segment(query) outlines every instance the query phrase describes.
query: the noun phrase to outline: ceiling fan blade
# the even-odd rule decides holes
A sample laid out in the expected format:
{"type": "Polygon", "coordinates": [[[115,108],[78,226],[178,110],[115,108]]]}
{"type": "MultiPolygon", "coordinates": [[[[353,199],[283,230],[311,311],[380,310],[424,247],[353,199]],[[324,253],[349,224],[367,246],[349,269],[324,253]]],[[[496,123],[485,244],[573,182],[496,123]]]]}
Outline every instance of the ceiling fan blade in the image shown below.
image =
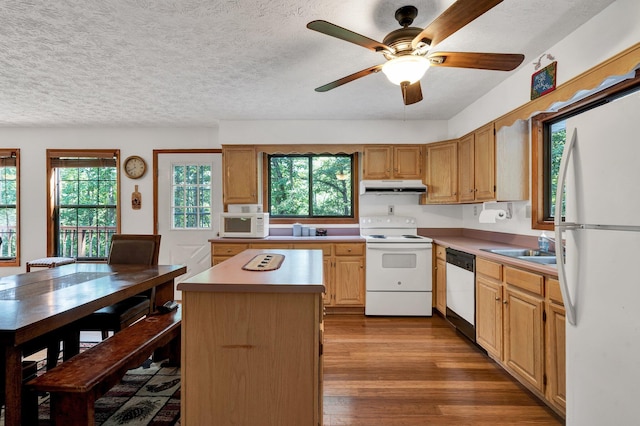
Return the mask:
{"type": "Polygon", "coordinates": [[[503,1],[504,0],[458,0],[432,22],[417,36],[413,39],[412,44],[414,50],[421,41],[428,42],[432,47],[439,43],[458,30],[477,18],[503,1]]]}
{"type": "Polygon", "coordinates": [[[378,65],[365,69],[350,75],[337,80],[319,87],[314,90],[320,92],[325,92],[329,90],[333,89],[347,83],[368,75],[379,72],[382,68],[382,65],[378,65]]]}
{"type": "Polygon", "coordinates": [[[344,28],[323,20],[316,20],[307,24],[307,28],[311,29],[330,36],[356,44],[376,52],[388,51],[392,53],[395,53],[394,49],[384,44],[344,28]]]}
{"type": "Polygon", "coordinates": [[[491,70],[506,71],[510,71],[518,67],[524,59],[524,55],[520,54],[477,53],[475,52],[436,52],[427,56],[430,61],[432,66],[439,66],[491,70]]]}
{"type": "Polygon", "coordinates": [[[421,101],[423,98],[420,81],[410,84],[406,82],[401,83],[401,87],[404,103],[406,105],[410,105],[421,101]]]}

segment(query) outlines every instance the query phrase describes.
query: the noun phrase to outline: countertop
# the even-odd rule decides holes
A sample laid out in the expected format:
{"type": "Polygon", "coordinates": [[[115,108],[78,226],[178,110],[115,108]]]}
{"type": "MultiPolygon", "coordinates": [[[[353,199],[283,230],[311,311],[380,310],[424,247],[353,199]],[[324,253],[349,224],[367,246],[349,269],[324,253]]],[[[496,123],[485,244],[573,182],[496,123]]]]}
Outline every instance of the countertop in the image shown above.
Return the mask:
{"type": "Polygon", "coordinates": [[[292,293],[324,293],[323,276],[323,255],[322,250],[315,250],[249,249],[178,284],[177,289],[183,291],[213,292],[292,293]],[[241,269],[256,256],[267,253],[284,254],[284,260],[278,269],[271,271],[250,271],[241,269]]]}
{"type": "Polygon", "coordinates": [[[501,248],[516,248],[535,249],[535,247],[510,244],[488,240],[456,235],[454,236],[433,236],[426,234],[433,239],[434,243],[469,253],[492,261],[533,271],[557,278],[558,274],[557,267],[543,264],[536,263],[507,256],[496,254],[482,250],[480,249],[501,248]]]}

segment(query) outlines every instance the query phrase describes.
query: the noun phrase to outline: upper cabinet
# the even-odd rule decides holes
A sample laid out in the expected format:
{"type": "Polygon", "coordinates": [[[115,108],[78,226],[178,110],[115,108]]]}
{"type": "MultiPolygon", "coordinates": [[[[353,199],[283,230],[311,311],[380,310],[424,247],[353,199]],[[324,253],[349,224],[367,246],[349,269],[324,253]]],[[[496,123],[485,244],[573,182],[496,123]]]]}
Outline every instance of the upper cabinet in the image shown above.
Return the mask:
{"type": "Polygon", "coordinates": [[[423,145],[366,145],[363,149],[363,179],[422,179],[422,153],[423,145]]]}
{"type": "Polygon", "coordinates": [[[257,154],[254,146],[242,145],[237,146],[222,146],[223,176],[223,202],[226,210],[227,204],[258,204],[258,198],[257,159],[257,154]]]}
{"type": "Polygon", "coordinates": [[[496,184],[495,183],[495,143],[493,122],[460,139],[458,143],[458,166],[459,200],[461,202],[490,201],[495,199],[496,184]]]}
{"type": "Polygon", "coordinates": [[[428,195],[422,199],[422,203],[467,203],[493,201],[512,201],[528,199],[528,180],[529,176],[528,161],[528,135],[526,122],[519,122],[508,128],[504,127],[496,134],[493,121],[457,140],[426,145],[427,157],[426,183],[428,187],[428,195]],[[455,173],[455,178],[451,177],[450,173],[455,173]],[[456,145],[455,156],[453,145],[456,145]]]}
{"type": "Polygon", "coordinates": [[[427,196],[422,198],[422,202],[431,203],[449,204],[458,202],[458,184],[457,180],[458,176],[457,168],[458,144],[457,140],[448,141],[426,145],[426,171],[427,196]]]}

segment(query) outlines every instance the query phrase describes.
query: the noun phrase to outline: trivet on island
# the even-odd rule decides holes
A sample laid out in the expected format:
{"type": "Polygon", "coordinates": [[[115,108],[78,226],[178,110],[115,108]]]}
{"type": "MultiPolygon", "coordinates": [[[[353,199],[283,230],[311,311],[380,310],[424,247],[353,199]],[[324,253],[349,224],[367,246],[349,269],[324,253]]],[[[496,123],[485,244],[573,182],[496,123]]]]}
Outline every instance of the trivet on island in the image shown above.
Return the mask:
{"type": "Polygon", "coordinates": [[[272,271],[278,269],[281,265],[285,257],[283,254],[268,253],[257,255],[248,262],[242,267],[243,270],[254,271],[272,271]]]}

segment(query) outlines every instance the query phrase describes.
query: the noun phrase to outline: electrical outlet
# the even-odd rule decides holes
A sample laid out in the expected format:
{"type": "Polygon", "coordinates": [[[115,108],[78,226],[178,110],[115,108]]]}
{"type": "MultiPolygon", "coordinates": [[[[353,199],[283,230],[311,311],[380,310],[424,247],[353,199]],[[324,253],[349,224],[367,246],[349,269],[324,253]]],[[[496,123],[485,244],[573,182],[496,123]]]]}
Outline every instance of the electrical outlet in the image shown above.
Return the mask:
{"type": "Polygon", "coordinates": [[[394,215],[394,205],[388,205],[388,215],[394,215]]]}
{"type": "Polygon", "coordinates": [[[473,208],[473,215],[476,216],[477,216],[478,212],[477,211],[477,206],[474,205],[473,208]]]}
{"type": "Polygon", "coordinates": [[[532,206],[530,205],[526,205],[525,208],[525,218],[531,218],[532,213],[531,210],[532,206]]]}

